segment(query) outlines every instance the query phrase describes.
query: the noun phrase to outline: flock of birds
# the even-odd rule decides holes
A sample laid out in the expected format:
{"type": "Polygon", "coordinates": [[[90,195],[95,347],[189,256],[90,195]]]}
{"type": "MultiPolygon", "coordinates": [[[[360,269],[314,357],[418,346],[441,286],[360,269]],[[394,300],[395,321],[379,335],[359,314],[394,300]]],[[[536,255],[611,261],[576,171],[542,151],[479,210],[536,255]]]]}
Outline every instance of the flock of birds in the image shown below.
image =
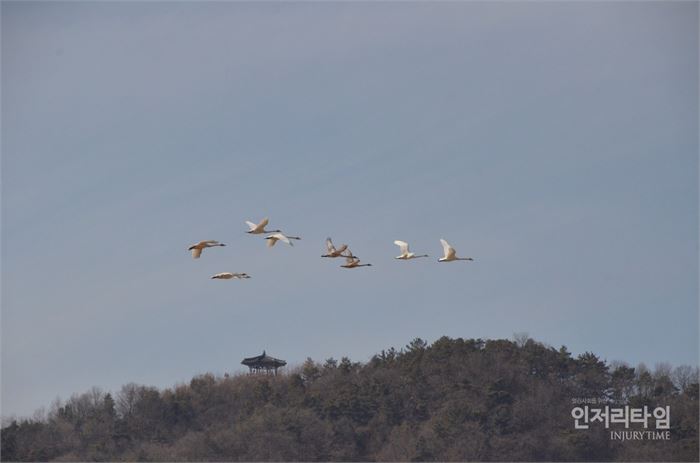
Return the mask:
{"type": "MultiPolygon", "coordinates": [[[[254,235],[268,234],[265,238],[268,247],[273,247],[279,241],[293,247],[293,240],[300,240],[300,237],[286,235],[280,230],[264,230],[269,223],[269,218],[265,218],[256,224],[249,221],[244,222],[250,227],[246,233],[254,235]]],[[[351,269],[355,268],[372,266],[371,262],[362,264],[359,257],[355,256],[345,243],[335,248],[330,238],[326,238],[326,253],[320,257],[327,258],[333,258],[344,257],[346,262],[339,267],[351,269]]],[[[439,258],[437,262],[449,262],[461,260],[466,261],[473,261],[472,257],[457,257],[455,249],[444,239],[440,239],[444,253],[443,257],[439,258]]],[[[204,249],[212,247],[222,247],[226,245],[215,240],[204,240],[192,245],[188,248],[194,259],[200,258],[204,249]]],[[[426,254],[417,255],[409,250],[409,243],[396,239],[393,243],[400,248],[401,254],[394,259],[409,260],[417,258],[430,257],[426,254]]],[[[213,275],[211,279],[246,279],[251,277],[245,273],[239,273],[224,272],[213,275]]]]}

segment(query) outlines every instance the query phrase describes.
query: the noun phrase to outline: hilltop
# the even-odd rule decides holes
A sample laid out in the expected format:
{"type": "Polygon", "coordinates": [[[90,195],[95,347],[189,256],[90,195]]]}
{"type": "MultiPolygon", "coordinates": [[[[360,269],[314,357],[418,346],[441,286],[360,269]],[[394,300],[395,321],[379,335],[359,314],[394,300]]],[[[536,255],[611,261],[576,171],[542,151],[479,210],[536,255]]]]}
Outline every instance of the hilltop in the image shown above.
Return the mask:
{"type": "MultiPolygon", "coordinates": [[[[507,340],[453,339],[443,337],[430,345],[417,338],[402,349],[382,351],[365,364],[346,359],[318,362],[308,359],[303,366],[276,376],[230,376],[199,375],[187,383],[163,390],[130,383],[113,395],[95,389],[53,406],[45,419],[16,421],[2,429],[2,460],[56,460],[60,461],[105,460],[173,461],[184,460],[269,461],[273,460],[322,461],[426,461],[430,460],[535,461],[587,460],[698,461],[698,377],[696,368],[658,366],[655,371],[621,364],[609,365],[591,352],[574,357],[563,347],[556,349],[529,339],[507,340]],[[575,429],[571,410],[583,399],[603,400],[611,406],[650,407],[669,406],[671,416],[670,441],[648,440],[629,441],[611,440],[610,431],[625,427],[590,422],[590,429],[575,429]]],[[[630,425],[630,429],[645,429],[640,425],[630,425]]]]}

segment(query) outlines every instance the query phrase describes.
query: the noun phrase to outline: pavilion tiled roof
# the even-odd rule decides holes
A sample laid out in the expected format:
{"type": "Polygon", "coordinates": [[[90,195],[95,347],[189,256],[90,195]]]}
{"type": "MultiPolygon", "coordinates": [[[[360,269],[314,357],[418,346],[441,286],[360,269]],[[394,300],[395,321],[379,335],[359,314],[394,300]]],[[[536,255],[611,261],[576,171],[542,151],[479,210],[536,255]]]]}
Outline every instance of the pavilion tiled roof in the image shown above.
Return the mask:
{"type": "Polygon", "coordinates": [[[264,367],[275,368],[287,365],[286,364],[286,361],[272,357],[267,355],[264,350],[262,354],[257,356],[243,359],[242,364],[247,366],[258,367],[264,367]]]}

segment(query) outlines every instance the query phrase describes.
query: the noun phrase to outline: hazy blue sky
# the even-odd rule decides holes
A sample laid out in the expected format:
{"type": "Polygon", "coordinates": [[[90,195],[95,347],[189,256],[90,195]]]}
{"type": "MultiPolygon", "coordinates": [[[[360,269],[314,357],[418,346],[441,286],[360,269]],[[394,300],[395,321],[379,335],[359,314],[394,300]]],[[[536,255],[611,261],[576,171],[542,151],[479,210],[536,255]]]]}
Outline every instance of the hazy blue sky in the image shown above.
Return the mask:
{"type": "Polygon", "coordinates": [[[698,2],[298,3],[2,2],[2,415],[29,415],[38,407],[95,385],[114,392],[127,381],[166,387],[203,372],[241,372],[240,359],[266,351],[291,363],[345,356],[364,362],[381,349],[403,346],[415,337],[507,338],[520,331],[553,346],[566,345],[575,355],[590,350],[609,360],[698,364],[698,2]],[[270,216],[272,226],[304,237],[295,247],[265,248],[263,238],[246,235],[244,220],[270,216]],[[338,260],[320,259],[326,235],[345,243],[373,267],[347,271],[338,260]],[[436,263],[442,236],[476,262],[436,263]],[[395,261],[397,238],[432,258],[409,262],[395,261]],[[204,238],[226,242],[194,262],[186,247],[204,238]],[[245,271],[254,277],[246,281],[215,281],[208,277],[222,271],[245,271]]]}

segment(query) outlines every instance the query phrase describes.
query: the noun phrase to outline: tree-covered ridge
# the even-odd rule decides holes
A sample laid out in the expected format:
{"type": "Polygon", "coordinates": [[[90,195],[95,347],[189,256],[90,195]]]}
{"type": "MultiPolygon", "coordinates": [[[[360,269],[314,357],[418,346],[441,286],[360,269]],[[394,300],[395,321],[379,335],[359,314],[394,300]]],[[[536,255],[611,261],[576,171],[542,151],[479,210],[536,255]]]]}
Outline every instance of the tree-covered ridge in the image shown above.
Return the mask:
{"type": "Polygon", "coordinates": [[[46,418],[16,422],[2,429],[2,460],[119,460],[336,461],[340,460],[427,461],[431,460],[550,461],[577,460],[698,461],[698,368],[658,366],[653,373],[644,367],[610,366],[590,352],[574,358],[565,348],[555,349],[527,339],[509,340],[452,339],[444,337],[429,345],[418,338],[402,349],[383,351],[364,364],[330,358],[322,364],[308,359],[303,366],[281,376],[239,376],[218,378],[209,374],[193,378],[189,384],[163,390],[128,383],[114,396],[96,389],[54,405],[46,418]],[[589,430],[575,430],[571,413],[576,398],[605,398],[636,407],[671,406],[671,441],[611,441],[610,430],[593,424],[589,430]]]}

